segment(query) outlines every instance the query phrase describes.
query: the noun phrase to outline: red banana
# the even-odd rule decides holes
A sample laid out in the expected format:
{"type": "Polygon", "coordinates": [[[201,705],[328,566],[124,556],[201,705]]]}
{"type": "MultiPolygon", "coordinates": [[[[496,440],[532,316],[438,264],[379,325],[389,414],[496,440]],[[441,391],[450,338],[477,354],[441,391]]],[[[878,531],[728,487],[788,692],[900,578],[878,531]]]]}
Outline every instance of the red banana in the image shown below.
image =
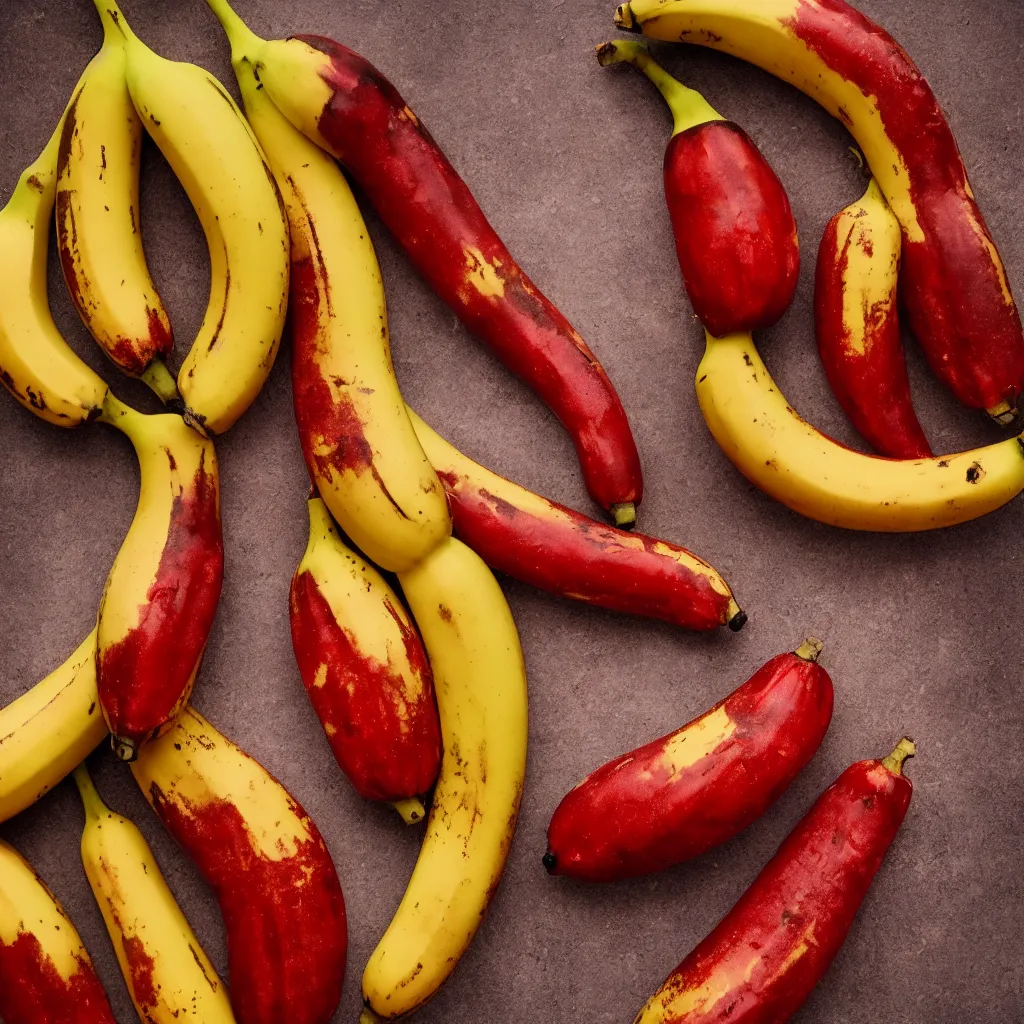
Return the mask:
{"type": "Polygon", "coordinates": [[[834,693],[828,673],[816,663],[822,644],[809,638],[795,652],[774,656],[743,685],[698,718],[677,730],[602,766],[567,794],[553,815],[548,832],[548,851],[542,860],[549,872],[596,882],[612,881],[661,870],[699,855],[728,840],[756,819],[781,795],[818,749],[831,720],[834,693]]]}
{"type": "Polygon", "coordinates": [[[437,779],[442,753],[440,726],[431,670],[419,634],[403,605],[376,569],[343,544],[322,499],[309,499],[310,534],[308,546],[291,582],[290,617],[293,646],[303,683],[338,762],[359,793],[369,799],[393,802],[408,823],[422,820],[425,812],[418,798],[429,790],[437,779]]]}
{"type": "Polygon", "coordinates": [[[897,287],[900,264],[901,240],[899,224],[873,178],[863,196],[835,215],[826,226],[818,254],[815,285],[815,329],[820,356],[831,388],[854,426],[881,455],[913,460],[933,455],[914,411],[901,338],[897,305],[897,287]]]}
{"type": "Polygon", "coordinates": [[[316,824],[284,787],[257,762],[220,733],[194,709],[187,706],[167,732],[143,747],[132,768],[136,781],[161,820],[214,891],[226,927],[231,1001],[239,1024],[328,1024],[338,1005],[344,976],[347,939],[345,905],[336,870],[316,824]]]}
{"type": "Polygon", "coordinates": [[[716,928],[686,957],[636,1017],[635,1024],[785,1024],[803,1004],[839,950],[874,877],[903,820],[911,798],[912,784],[901,773],[902,762],[914,753],[914,743],[904,738],[886,759],[862,761],[850,766],[822,796],[786,839],[776,854],[716,928]]]}
{"type": "Polygon", "coordinates": [[[606,608],[659,619],[690,629],[709,630],[725,624],[737,632],[747,621],[725,580],[706,562],[679,546],[605,525],[533,493],[493,473],[464,456],[409,410],[420,444],[446,489],[455,533],[492,568],[547,591],[606,608]]]}
{"type": "Polygon", "coordinates": [[[643,493],[640,460],[624,409],[603,368],[575,329],[522,271],[479,207],[470,190],[394,86],[367,60],[339,43],[319,36],[299,35],[289,41],[291,64],[276,66],[269,56],[260,68],[261,81],[276,105],[294,124],[344,164],[421,275],[470,330],[535,391],[560,420],[572,437],[589,494],[623,526],[632,522],[643,493]]]}
{"type": "Polygon", "coordinates": [[[780,318],[792,302],[798,281],[799,253],[796,227],[786,190],[753,141],[739,126],[722,118],[699,94],[668,75],[639,44],[619,40],[598,46],[598,59],[603,66],[626,61],[638,68],[656,85],[674,114],[674,131],[664,157],[664,188],[683,279],[695,313],[713,337],[769,327],[780,318]]]}

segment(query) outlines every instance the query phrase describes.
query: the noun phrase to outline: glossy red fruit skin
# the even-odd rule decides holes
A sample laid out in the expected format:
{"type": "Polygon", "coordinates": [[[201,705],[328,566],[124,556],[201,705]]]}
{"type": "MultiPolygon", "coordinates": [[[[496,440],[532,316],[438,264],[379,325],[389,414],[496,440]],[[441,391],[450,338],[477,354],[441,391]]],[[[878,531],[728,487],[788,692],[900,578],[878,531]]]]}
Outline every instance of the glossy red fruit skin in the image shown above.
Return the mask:
{"type": "MultiPolygon", "coordinates": [[[[900,331],[895,288],[888,303],[864,311],[864,351],[857,354],[848,343],[848,328],[844,322],[843,295],[847,286],[848,246],[859,243],[850,235],[843,240],[839,239],[840,211],[826,226],[819,249],[815,282],[815,326],[818,349],[829,385],[853,425],[878,453],[891,458],[918,459],[931,457],[932,451],[914,410],[900,331]]],[[[891,258],[889,253],[865,251],[866,258],[891,258]]],[[[900,256],[897,252],[893,280],[895,286],[900,256]]],[[[861,238],[860,245],[871,245],[870,239],[861,238]]]]}
{"type": "Polygon", "coordinates": [[[331,58],[323,77],[334,93],[319,118],[319,134],[356,181],[420,274],[474,335],[540,396],[571,434],[589,494],[605,510],[618,503],[640,504],[643,488],[640,461],[624,409],[603,368],[575,329],[522,271],[480,209],[472,193],[396,89],[372,64],[345,46],[324,37],[305,35],[295,37],[331,58]]]}
{"type": "Polygon", "coordinates": [[[37,937],[26,930],[9,945],[0,942],[0,1017],[8,1024],[117,1024],[102,986],[91,964],[86,959],[79,959],[79,969],[66,980],[62,979],[56,967],[43,950],[37,937]]]}
{"type": "Polygon", "coordinates": [[[567,794],[555,811],[548,830],[548,852],[556,859],[549,871],[595,882],[613,881],[661,870],[699,855],[733,837],[763,813],[779,797],[818,749],[830,723],[833,707],[833,687],[828,673],[820,666],[789,652],[772,658],[745,683],[703,715],[674,732],[605,764],[567,794]],[[675,772],[662,761],[671,742],[686,734],[691,743],[701,743],[701,724],[711,725],[722,741],[689,765],[675,772]]]}
{"type": "MultiPolygon", "coordinates": [[[[593,520],[562,505],[534,497],[530,508],[516,506],[508,497],[477,486],[465,475],[435,466],[448,495],[454,532],[493,569],[554,594],[617,611],[659,619],[687,629],[707,631],[733,621],[738,629],[747,618],[737,611],[733,597],[716,589],[706,577],[673,555],[690,556],[686,549],[636,533],[629,533],[593,520]],[[539,514],[532,505],[540,500],[552,514],[539,514]]],[[[510,483],[510,490],[521,490],[510,483]]]]}
{"type": "Polygon", "coordinates": [[[696,315],[714,337],[771,327],[787,310],[795,294],[799,269],[799,254],[796,227],[786,190],[766,160],[743,129],[729,121],[710,121],[680,132],[669,141],[664,160],[664,187],[684,283],[696,315]]]}
{"type": "Polygon", "coordinates": [[[442,753],[440,726],[430,667],[419,636],[389,604],[389,609],[401,632],[406,656],[423,686],[415,703],[404,698],[407,683],[393,667],[361,653],[356,639],[340,626],[311,572],[302,570],[293,577],[290,599],[290,617],[293,646],[303,683],[339,764],[358,792],[367,799],[393,801],[420,796],[428,791],[437,779],[442,753]],[[327,672],[318,678],[324,664],[327,672]]]}
{"type": "Polygon", "coordinates": [[[728,914],[675,970],[658,994],[671,991],[678,1000],[706,985],[720,998],[691,1012],[637,1018],[667,1024],[784,1024],[800,1008],[841,947],[871,883],[904,818],[913,791],[909,779],[888,770],[879,760],[868,760],[851,765],[819,799],[728,914]]]}
{"type": "Polygon", "coordinates": [[[912,329],[923,347],[933,371],[967,407],[994,408],[1004,399],[1014,405],[1024,385],[1024,332],[999,255],[972,192],[956,140],[928,83],[903,49],[885,30],[842,0],[801,0],[795,16],[786,25],[826,64],[874,100],[885,132],[902,158],[910,194],[923,237],[913,242],[904,230],[901,285],[912,329]]]}

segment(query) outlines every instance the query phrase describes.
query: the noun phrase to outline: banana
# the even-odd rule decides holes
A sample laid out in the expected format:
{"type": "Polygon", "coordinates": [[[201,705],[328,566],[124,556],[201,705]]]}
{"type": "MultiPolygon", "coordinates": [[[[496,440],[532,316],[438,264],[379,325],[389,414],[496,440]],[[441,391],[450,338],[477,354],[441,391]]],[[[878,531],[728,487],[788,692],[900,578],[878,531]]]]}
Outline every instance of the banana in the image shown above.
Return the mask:
{"type": "Polygon", "coordinates": [[[288,231],[281,197],[255,137],[228,93],[208,71],[191,64],[167,60],[149,49],[131,30],[114,0],[94,0],[106,30],[120,32],[125,42],[127,88],[144,125],[181,182],[203,226],[211,259],[211,293],[202,326],[179,372],[177,383],[190,422],[210,435],[226,431],[253,402],[275,361],[286,313],[288,289],[288,231]]]}
{"type": "Polygon", "coordinates": [[[327,1024],[338,1005],[344,976],[347,936],[344,900],[334,865],[315,823],[276,779],[189,706],[165,734],[143,747],[132,769],[135,779],[159,817],[214,890],[226,926],[231,997],[239,1024],[327,1024]]]}
{"type": "Polygon", "coordinates": [[[203,1024],[234,1024],[234,1017],[226,990],[172,894],[143,835],[132,821],[111,811],[102,801],[83,763],[73,772],[85,809],[85,823],[81,841],[81,855],[85,873],[106,925],[121,971],[140,1019],[148,1024],[182,1024],[188,1020],[203,1024]]]}
{"type": "Polygon", "coordinates": [[[223,572],[223,544],[220,519],[218,467],[213,443],[192,429],[177,414],[143,415],[132,410],[110,395],[104,407],[104,421],[122,431],[133,444],[141,471],[140,497],[133,521],[108,576],[97,618],[97,684],[101,707],[119,757],[131,761],[139,745],[162,729],[186,703],[204,650],[219,599],[223,572]]]}
{"type": "Polygon", "coordinates": [[[307,466],[331,512],[356,546],[378,565],[392,571],[409,568],[445,540],[451,530],[444,491],[417,440],[395,378],[389,346],[384,291],[373,246],[353,194],[335,161],[302,135],[275,107],[260,83],[254,56],[264,44],[236,21],[230,22],[233,62],[248,119],[264,149],[284,197],[291,231],[293,382],[296,415],[307,466]]]}
{"type": "Polygon", "coordinates": [[[58,150],[64,117],[39,157],[24,171],[6,206],[0,212],[0,380],[21,404],[41,418],[58,426],[73,427],[100,417],[108,385],[69,348],[52,320],[47,297],[47,267],[50,218],[53,211],[58,150]]]}
{"type": "Polygon", "coordinates": [[[961,523],[997,509],[1024,489],[1024,436],[956,455],[916,460],[893,460],[859,453],[834,442],[803,420],[791,407],[767,371],[749,334],[736,334],[717,339],[706,333],[706,351],[697,371],[696,389],[700,407],[712,435],[735,466],[764,492],[807,517],[843,528],[889,532],[920,531],[961,523]]]}
{"type": "Polygon", "coordinates": [[[14,848],[0,839],[0,1018],[11,1024],[116,1024],[112,1010],[83,943],[73,924],[49,888],[14,848]]]}
{"type": "Polygon", "coordinates": [[[126,373],[143,377],[165,402],[179,398],[174,382],[162,360],[170,354],[174,342],[169,320],[146,264],[139,224],[139,180],[142,128],[126,85],[124,38],[112,20],[105,18],[103,46],[88,66],[68,107],[61,136],[57,165],[56,216],[58,249],[67,287],[84,324],[107,355],[126,373]]]}
{"type": "Polygon", "coordinates": [[[362,1024],[399,1017],[423,1005],[449,976],[472,939],[497,888],[513,836],[523,786],[527,744],[527,693],[525,671],[517,631],[500,587],[481,559],[454,537],[399,580],[420,629],[433,667],[441,720],[444,754],[423,845],[408,887],[395,916],[365,968],[362,981],[364,1008],[362,1024]]]}
{"type": "Polygon", "coordinates": [[[95,628],[64,663],[24,694],[0,710],[0,822],[5,821],[34,803],[60,781],[100,743],[108,732],[99,709],[95,670],[96,634],[95,628]]]}
{"type": "Polygon", "coordinates": [[[302,680],[340,767],[363,797],[392,803],[408,824],[421,821],[426,813],[418,797],[433,787],[441,762],[441,739],[431,671],[419,636],[403,605],[376,569],[343,543],[321,498],[308,500],[310,531],[308,545],[291,583],[290,618],[293,645],[302,680]]]}

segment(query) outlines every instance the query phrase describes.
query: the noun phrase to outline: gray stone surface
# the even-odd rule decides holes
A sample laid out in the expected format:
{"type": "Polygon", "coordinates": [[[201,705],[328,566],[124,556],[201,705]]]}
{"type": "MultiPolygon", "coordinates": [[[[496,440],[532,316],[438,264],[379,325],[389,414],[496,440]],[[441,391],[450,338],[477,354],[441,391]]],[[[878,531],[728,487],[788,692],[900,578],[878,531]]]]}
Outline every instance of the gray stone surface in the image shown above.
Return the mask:
{"type": "MultiPolygon", "coordinates": [[[[390,77],[437,138],[526,269],[579,327],[612,376],[630,414],[647,472],[642,529],[690,546],[723,570],[752,619],[741,635],[698,636],[557,600],[515,582],[502,581],[521,631],[531,686],[530,762],[523,811],[506,876],[487,920],[451,981],[418,1019],[427,1022],[629,1021],[648,994],[732,904],[815,797],[851,761],[887,752],[903,731],[919,740],[911,811],[839,957],[798,1018],[801,1024],[989,1024],[1024,1021],[1021,817],[1024,728],[1019,675],[1024,653],[1020,502],[977,522],[929,536],[848,534],[806,521],[761,495],[734,471],[705,430],[692,391],[701,338],[680,285],[659,175],[670,120],[656,94],[637,73],[599,70],[591,49],[611,34],[612,0],[498,3],[239,0],[239,10],[259,33],[324,32],[358,48],[390,77]],[[693,863],[648,879],[600,888],[547,878],[540,865],[547,821],[565,790],[606,759],[688,720],[810,632],[822,637],[837,693],[834,723],[818,755],[776,806],[736,840],[693,863]]],[[[337,1021],[355,1022],[362,967],[397,903],[416,854],[419,833],[356,796],[336,767],[299,680],[290,645],[286,603],[289,580],[305,544],[304,473],[293,426],[286,349],[253,410],[220,442],[227,565],[224,593],[194,702],[283,781],[317,819],[338,865],[350,914],[349,972],[337,1021]]],[[[127,441],[102,425],[64,434],[0,397],[0,698],[10,700],[63,660],[91,626],[107,570],[131,519],[139,478],[127,441]]],[[[568,438],[538,401],[472,340],[418,279],[369,213],[386,282],[397,371],[408,398],[441,432],[492,468],[577,508],[589,509],[568,438]]],[[[1018,295],[1024,296],[1024,216],[1017,198],[1024,155],[1024,6],[1002,0],[861,0],[897,36],[928,75],[958,135],[974,185],[1018,295]]],[[[810,312],[813,259],[826,220],[861,189],[844,131],[809,100],[755,69],[701,50],[658,48],[668,67],[749,130],[788,186],[804,247],[800,290],[788,316],[760,340],[768,364],[792,402],[819,426],[848,443],[857,443],[826,387],[814,348],[810,312]]],[[[0,201],[44,143],[101,33],[88,0],[3,0],[0,16],[0,201]]],[[[67,782],[1,830],[50,882],[84,936],[122,1022],[135,1018],[77,855],[82,809],[67,782]]],[[[171,311],[181,359],[203,315],[209,270],[201,232],[184,194],[153,147],[145,149],[143,223],[150,263],[171,311]]],[[[95,773],[105,799],[139,823],[218,970],[226,969],[222,927],[209,891],[151,814],[124,769],[99,756],[95,773]]],[[[224,37],[201,0],[127,0],[124,10],[141,36],[166,55],[200,62],[234,90],[224,37]]],[[[919,414],[938,451],[953,451],[997,437],[995,429],[961,408],[929,376],[915,344],[908,355],[919,414]]],[[[151,411],[156,402],[105,364],[77,319],[53,261],[52,308],[70,343],[128,399],[151,411]]]]}

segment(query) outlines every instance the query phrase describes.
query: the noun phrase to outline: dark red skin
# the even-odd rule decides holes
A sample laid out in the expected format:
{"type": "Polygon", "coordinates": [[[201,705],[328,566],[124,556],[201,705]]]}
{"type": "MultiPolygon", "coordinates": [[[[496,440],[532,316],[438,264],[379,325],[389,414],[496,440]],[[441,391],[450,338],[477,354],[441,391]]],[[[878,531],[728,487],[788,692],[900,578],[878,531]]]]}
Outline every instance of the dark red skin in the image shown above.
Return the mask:
{"type": "Polygon", "coordinates": [[[661,1024],[681,1024],[699,1020],[701,1024],[784,1024],[801,1007],[840,949],[872,881],[905,816],[913,788],[909,780],[886,769],[878,760],[852,764],[822,796],[784,842],[777,853],[715,929],[682,961],[664,985],[678,992],[702,985],[717,968],[747,964],[760,956],[763,961],[747,981],[741,981],[704,1013],[665,1014],[661,1024]],[[813,943],[779,976],[773,978],[800,942],[813,922],[813,943]]]}
{"type": "Polygon", "coordinates": [[[138,746],[153,735],[177,712],[207,640],[220,596],[223,572],[223,544],[216,473],[205,469],[205,456],[190,487],[174,498],[168,535],[155,579],[140,610],[139,624],[120,642],[109,647],[97,661],[97,683],[100,701],[112,735],[133,740],[138,746]]]}
{"type": "Polygon", "coordinates": [[[919,459],[932,456],[930,445],[914,411],[899,324],[896,297],[865,311],[866,348],[863,354],[852,353],[846,342],[847,331],[843,317],[843,298],[848,260],[847,247],[855,242],[851,234],[841,246],[838,237],[839,213],[827,224],[819,250],[815,284],[815,328],[819,352],[830,387],[855,428],[879,454],[892,458],[919,459]]]}
{"type": "Polygon", "coordinates": [[[661,870],[697,856],[731,838],[761,815],[783,792],[816,752],[827,730],[833,711],[833,687],[828,673],[818,665],[789,652],[771,659],[746,682],[700,718],[724,711],[737,727],[724,742],[673,778],[660,760],[669,741],[690,729],[700,719],[600,767],[561,801],[549,825],[546,864],[551,874],[563,874],[593,882],[613,881],[661,870]]]}
{"type": "Polygon", "coordinates": [[[998,267],[971,225],[975,219],[987,238],[992,241],[976,201],[969,196],[967,174],[954,136],[929,85],[903,49],[886,31],[842,0],[803,0],[796,17],[787,25],[826,64],[875,99],[884,128],[906,164],[911,195],[925,238],[920,242],[903,241],[902,285],[913,331],[922,344],[932,368],[964,405],[990,409],[1005,400],[1015,404],[1024,384],[1024,335],[1015,305],[1004,303],[998,267]]]}
{"type": "Polygon", "coordinates": [[[589,494],[606,510],[616,503],[639,503],[643,495],[640,461],[624,409],[606,373],[578,333],[522,271],[484,215],[463,180],[390,82],[370,63],[350,49],[324,37],[306,35],[295,37],[331,58],[322,76],[334,93],[319,118],[319,132],[335,157],[344,164],[421,275],[467,327],[542,398],[572,437],[589,494]],[[494,267],[504,287],[504,297],[485,297],[466,283],[466,248],[473,247],[494,267]]]}
{"type": "Polygon", "coordinates": [[[6,1024],[117,1024],[101,984],[88,958],[79,958],[79,969],[65,981],[42,948],[38,938],[30,932],[22,932],[11,945],[0,944],[0,1016],[6,1024]]]}
{"type": "Polygon", "coordinates": [[[347,949],[347,927],[344,901],[336,870],[317,827],[296,801],[293,808],[303,818],[312,838],[299,846],[295,855],[275,862],[254,850],[243,817],[235,805],[224,800],[183,808],[153,784],[148,795],[157,814],[215,892],[226,927],[231,1001],[238,1024],[328,1024],[340,1000],[347,949]]]}
{"type": "Polygon", "coordinates": [[[795,222],[785,188],[752,140],[737,124],[713,120],[688,129],[671,138],[664,159],[664,186],[683,279],[696,315],[714,337],[770,327],[782,316],[793,300],[798,279],[799,255],[795,222]]]}
{"type": "Polygon", "coordinates": [[[355,638],[339,624],[310,571],[295,574],[291,585],[290,614],[293,647],[303,682],[322,726],[336,730],[327,737],[338,763],[361,796],[374,800],[393,801],[425,794],[437,780],[442,754],[441,736],[431,671],[419,636],[391,605],[387,605],[402,634],[406,655],[423,686],[419,700],[410,707],[403,698],[404,679],[391,665],[363,655],[355,638]],[[325,662],[329,668],[321,686],[313,683],[319,669],[325,662]]]}
{"type": "Polygon", "coordinates": [[[594,520],[554,502],[547,502],[553,510],[569,518],[570,523],[542,518],[475,484],[465,476],[434,467],[446,490],[455,534],[474,550],[491,568],[549,592],[613,610],[660,619],[692,630],[713,630],[731,620],[737,630],[747,620],[743,612],[729,620],[730,597],[717,592],[703,576],[668,555],[656,552],[655,544],[664,544],[682,552],[682,548],[638,534],[631,534],[594,520]],[[641,551],[632,546],[638,539],[643,545],[641,551]]]}

